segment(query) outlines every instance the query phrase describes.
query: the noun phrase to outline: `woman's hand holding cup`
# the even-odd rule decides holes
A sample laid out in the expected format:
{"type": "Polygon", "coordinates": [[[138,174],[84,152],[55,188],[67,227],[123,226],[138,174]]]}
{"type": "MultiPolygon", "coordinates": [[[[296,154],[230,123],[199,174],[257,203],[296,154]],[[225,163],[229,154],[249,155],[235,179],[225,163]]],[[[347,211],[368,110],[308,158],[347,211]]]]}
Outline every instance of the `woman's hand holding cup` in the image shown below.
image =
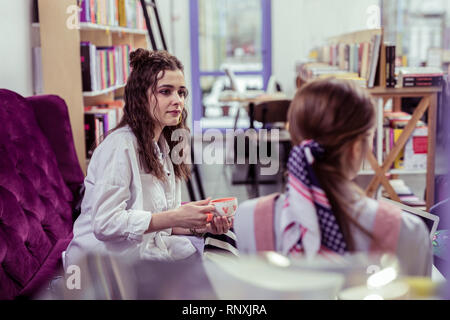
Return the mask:
{"type": "Polygon", "coordinates": [[[222,234],[227,233],[229,229],[233,226],[234,215],[236,211],[237,207],[237,198],[223,198],[221,199],[216,199],[211,201],[211,203],[214,207],[213,211],[214,215],[211,221],[206,227],[203,232],[208,232],[214,234],[222,234]]]}
{"type": "Polygon", "coordinates": [[[208,199],[188,203],[183,205],[177,209],[177,214],[179,215],[180,227],[192,229],[195,229],[196,233],[203,233],[207,232],[213,234],[225,234],[233,225],[234,216],[237,206],[237,198],[227,198],[211,200],[209,197],[208,199]]]}
{"type": "Polygon", "coordinates": [[[208,223],[204,231],[213,234],[223,234],[227,233],[232,226],[232,221],[229,217],[223,216],[214,216],[211,222],[212,223],[208,223]]]}
{"type": "Polygon", "coordinates": [[[188,203],[183,205],[174,211],[177,215],[176,219],[179,221],[178,226],[184,228],[206,228],[208,223],[212,218],[211,212],[215,210],[214,206],[210,204],[211,200],[210,198],[206,198],[208,199],[188,203]]]}

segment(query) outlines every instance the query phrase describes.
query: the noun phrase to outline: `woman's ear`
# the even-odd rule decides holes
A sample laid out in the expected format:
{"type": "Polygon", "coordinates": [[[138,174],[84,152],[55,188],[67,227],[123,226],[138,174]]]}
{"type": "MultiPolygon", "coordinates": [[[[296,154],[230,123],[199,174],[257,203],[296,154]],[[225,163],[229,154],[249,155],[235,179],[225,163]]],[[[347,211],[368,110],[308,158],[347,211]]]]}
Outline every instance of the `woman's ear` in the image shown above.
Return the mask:
{"type": "Polygon", "coordinates": [[[350,179],[353,180],[357,175],[360,169],[361,169],[363,157],[363,141],[360,139],[356,139],[350,147],[349,150],[348,161],[349,159],[349,167],[347,168],[347,172],[350,179]]]}
{"type": "Polygon", "coordinates": [[[357,139],[353,144],[351,148],[351,157],[352,163],[358,163],[362,155],[362,141],[361,139],[357,139]]]}

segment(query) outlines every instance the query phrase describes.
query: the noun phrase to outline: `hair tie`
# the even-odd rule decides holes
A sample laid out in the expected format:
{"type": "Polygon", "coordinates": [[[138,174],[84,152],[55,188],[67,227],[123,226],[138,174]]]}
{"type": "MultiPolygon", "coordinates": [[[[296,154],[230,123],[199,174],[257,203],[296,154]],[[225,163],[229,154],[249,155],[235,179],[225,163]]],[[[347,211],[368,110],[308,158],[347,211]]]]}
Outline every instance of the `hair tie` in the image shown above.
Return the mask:
{"type": "Polygon", "coordinates": [[[311,140],[305,140],[298,145],[303,149],[304,149],[305,155],[309,164],[313,164],[316,159],[319,160],[323,159],[325,153],[325,149],[318,143],[314,140],[310,139],[311,140]]]}

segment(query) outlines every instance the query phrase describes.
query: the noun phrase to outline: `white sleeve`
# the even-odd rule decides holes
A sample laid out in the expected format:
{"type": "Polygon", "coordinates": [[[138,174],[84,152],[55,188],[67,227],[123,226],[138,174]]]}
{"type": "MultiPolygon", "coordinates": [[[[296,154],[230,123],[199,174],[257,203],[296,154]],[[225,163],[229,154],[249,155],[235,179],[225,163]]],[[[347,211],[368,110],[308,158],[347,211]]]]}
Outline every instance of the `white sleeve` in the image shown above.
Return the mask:
{"type": "Polygon", "coordinates": [[[245,254],[251,254],[256,252],[256,246],[254,228],[254,212],[257,201],[257,199],[253,199],[244,202],[239,206],[235,214],[234,223],[234,232],[236,236],[236,244],[239,251],[245,254]]]}
{"type": "Polygon", "coordinates": [[[135,160],[136,154],[133,148],[129,143],[122,141],[105,141],[104,145],[100,145],[98,152],[92,156],[92,171],[88,173],[86,180],[86,187],[84,205],[88,208],[92,215],[92,222],[95,237],[99,240],[104,241],[111,241],[127,239],[133,241],[140,241],[144,233],[148,228],[151,220],[151,212],[140,210],[127,209],[127,204],[131,199],[130,185],[133,179],[133,171],[138,170],[132,166],[138,166],[135,160]],[[87,179],[91,176],[91,180],[87,179]]]}
{"type": "Polygon", "coordinates": [[[432,245],[430,237],[430,233],[424,222],[418,217],[412,214],[402,211],[402,223],[399,236],[399,241],[397,249],[397,253],[404,273],[411,276],[431,276],[432,266],[433,262],[432,245]]]}

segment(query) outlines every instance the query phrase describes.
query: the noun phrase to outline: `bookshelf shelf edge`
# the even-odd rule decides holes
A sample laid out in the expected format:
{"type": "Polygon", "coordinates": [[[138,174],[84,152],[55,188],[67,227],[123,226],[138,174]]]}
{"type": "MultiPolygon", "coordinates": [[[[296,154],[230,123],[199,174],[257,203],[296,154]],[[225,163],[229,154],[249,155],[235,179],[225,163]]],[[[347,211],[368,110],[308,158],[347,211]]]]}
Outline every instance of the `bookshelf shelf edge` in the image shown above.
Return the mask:
{"type": "Polygon", "coordinates": [[[93,91],[91,92],[87,91],[83,92],[83,97],[93,97],[109,93],[118,89],[125,87],[125,84],[121,84],[123,85],[119,85],[108,88],[103,90],[97,91],[93,91]]]}
{"type": "MultiPolygon", "coordinates": [[[[414,175],[412,174],[422,175],[427,173],[426,170],[417,170],[399,169],[393,169],[387,172],[390,174],[407,175],[414,175]]],[[[358,172],[358,175],[375,175],[375,172],[372,170],[362,170],[358,172]]]]}
{"type": "MultiPolygon", "coordinates": [[[[148,30],[134,29],[122,27],[100,25],[89,23],[80,23],[80,27],[79,30],[82,31],[107,31],[115,33],[124,33],[140,35],[146,35],[148,30]]],[[[40,27],[40,23],[36,22],[35,22],[31,24],[33,28],[38,28],[40,27]]]]}

